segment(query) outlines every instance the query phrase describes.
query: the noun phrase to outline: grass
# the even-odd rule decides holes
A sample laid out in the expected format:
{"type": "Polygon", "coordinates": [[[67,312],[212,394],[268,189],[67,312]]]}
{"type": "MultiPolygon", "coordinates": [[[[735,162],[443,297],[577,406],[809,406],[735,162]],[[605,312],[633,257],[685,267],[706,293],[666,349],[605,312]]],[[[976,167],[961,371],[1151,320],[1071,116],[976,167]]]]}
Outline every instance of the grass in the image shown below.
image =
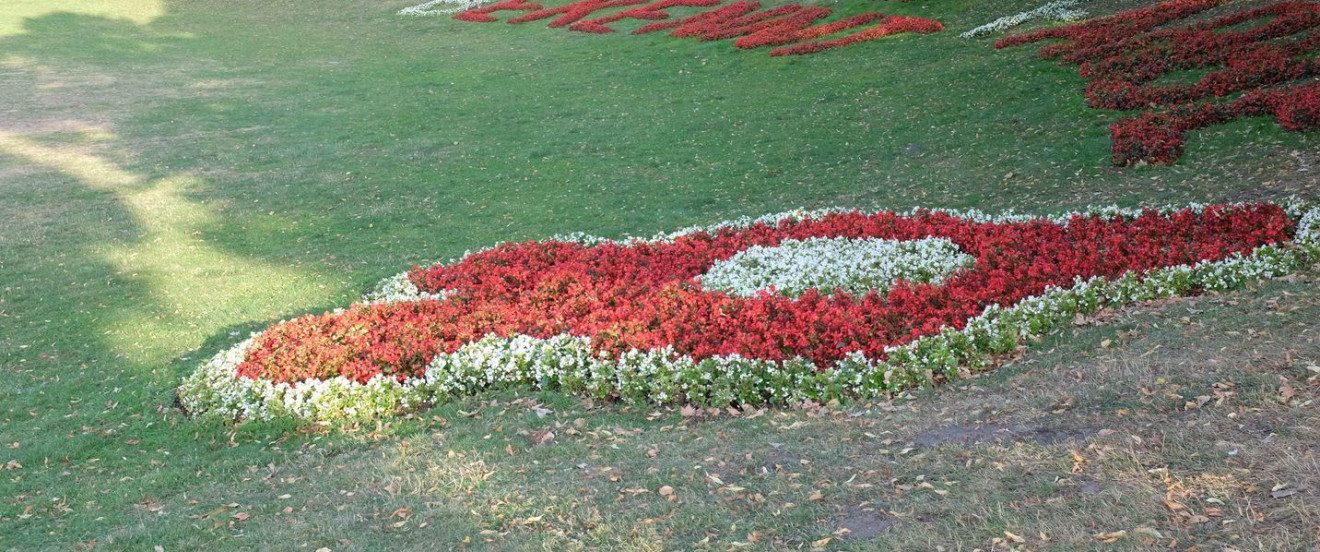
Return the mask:
{"type": "Polygon", "coordinates": [[[506,549],[810,548],[877,549],[1105,549],[1209,543],[1243,549],[1302,549],[1317,538],[1314,409],[1314,281],[1276,282],[1253,292],[1145,308],[1035,344],[1009,368],[970,383],[871,406],[693,417],[509,391],[366,427],[328,428],[283,422],[230,426],[192,421],[173,407],[172,388],[204,357],[277,319],[344,305],[377,280],[425,259],[448,258],[494,242],[581,231],[617,237],[802,206],[908,207],[918,205],[1047,211],[1100,203],[1133,205],[1315,194],[1316,135],[1284,133],[1268,119],[1246,120],[1196,133],[1178,166],[1117,169],[1108,166],[1108,126],[1118,115],[1084,108],[1075,69],[1037,60],[1029,48],[1000,51],[956,33],[1037,2],[837,3],[841,14],[871,9],[938,18],[950,31],[925,37],[904,36],[793,60],[666,36],[586,35],[532,25],[485,25],[393,15],[411,2],[106,1],[10,3],[0,7],[0,363],[11,383],[0,394],[0,549],[273,549],[491,548],[506,549]],[[1270,498],[1282,482],[1299,494],[1270,498]],[[1295,394],[1279,402],[1283,376],[1295,394]],[[1128,532],[1106,544],[1095,533],[1128,532]]]}

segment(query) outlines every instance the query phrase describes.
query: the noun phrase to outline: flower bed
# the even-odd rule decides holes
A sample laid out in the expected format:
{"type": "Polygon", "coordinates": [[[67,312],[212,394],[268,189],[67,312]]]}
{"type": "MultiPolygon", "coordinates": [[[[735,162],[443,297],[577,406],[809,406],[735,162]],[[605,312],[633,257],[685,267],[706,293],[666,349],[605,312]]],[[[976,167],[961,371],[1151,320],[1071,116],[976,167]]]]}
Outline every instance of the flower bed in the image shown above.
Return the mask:
{"type": "Polygon", "coordinates": [[[1260,278],[1283,275],[1316,258],[1320,212],[1300,205],[1251,204],[1134,212],[1111,210],[1049,218],[920,210],[909,214],[836,211],[791,214],[713,226],[647,240],[611,241],[579,237],[500,245],[447,264],[416,268],[405,277],[390,279],[382,293],[344,310],[282,322],[212,359],[182,384],[179,398],[190,411],[234,418],[294,415],[319,418],[384,414],[494,387],[522,385],[658,404],[774,404],[878,395],[980,369],[996,354],[1012,351],[1023,335],[1040,333],[1073,315],[1127,302],[1232,288],[1260,278]],[[915,244],[908,252],[930,250],[934,261],[908,263],[928,272],[924,282],[901,279],[912,272],[890,271],[897,279],[864,293],[849,291],[849,284],[868,275],[843,272],[830,296],[812,288],[796,296],[751,291],[737,294],[702,287],[712,268],[752,255],[783,265],[762,253],[776,247],[794,249],[810,239],[861,246],[821,246],[844,257],[864,258],[876,240],[915,244]]]}
{"type": "Polygon", "coordinates": [[[1022,12],[1009,16],[1005,16],[960,34],[961,38],[971,38],[1017,26],[1032,20],[1043,19],[1058,21],[1073,21],[1087,17],[1087,11],[1073,9],[1084,0],[1056,0],[1040,6],[1034,9],[1022,12]]]}
{"type": "Polygon", "coordinates": [[[792,45],[770,51],[771,56],[807,54],[904,33],[928,34],[944,29],[938,22],[917,17],[887,16],[879,12],[868,12],[826,24],[812,26],[815,22],[832,14],[832,10],[824,7],[808,7],[792,4],[761,11],[761,3],[752,1],[738,1],[719,7],[721,0],[661,0],[648,4],[646,0],[582,0],[551,8],[521,0],[506,0],[498,3],[457,13],[455,19],[472,22],[498,22],[493,13],[500,11],[524,11],[531,12],[507,20],[510,25],[550,19],[548,26],[554,28],[566,27],[573,31],[602,34],[615,32],[609,24],[629,19],[658,21],[638,28],[633,34],[643,34],[672,29],[670,36],[695,37],[705,41],[736,38],[734,45],[739,48],[750,49],[767,46],[792,45]],[[716,8],[671,22],[667,9],[679,6],[716,8]],[[830,40],[812,40],[873,23],[872,27],[830,40]],[[638,6],[601,17],[586,19],[595,12],[629,6],[638,6]]]}
{"type": "Polygon", "coordinates": [[[397,13],[398,15],[417,16],[423,16],[449,14],[456,13],[476,8],[486,0],[431,0],[412,6],[401,8],[397,13]],[[438,6],[451,5],[455,7],[442,8],[438,6]]]}
{"type": "Polygon", "coordinates": [[[1039,56],[1079,65],[1081,75],[1088,80],[1086,99],[1093,108],[1149,110],[1113,124],[1113,163],[1122,166],[1141,162],[1169,164],[1182,155],[1186,132],[1252,115],[1273,115],[1287,130],[1298,131],[1320,127],[1320,81],[1308,80],[1320,75],[1320,2],[1283,2],[1179,27],[1168,27],[1175,22],[1225,4],[1228,0],[1178,0],[1077,24],[1007,37],[996,44],[996,49],[1052,39],[1065,39],[1040,48],[1039,56]],[[1159,78],[1186,70],[1209,70],[1193,83],[1156,83],[1159,78]],[[1259,20],[1263,23],[1249,28],[1239,27],[1259,20]],[[1242,93],[1235,100],[1219,100],[1242,93]]]}

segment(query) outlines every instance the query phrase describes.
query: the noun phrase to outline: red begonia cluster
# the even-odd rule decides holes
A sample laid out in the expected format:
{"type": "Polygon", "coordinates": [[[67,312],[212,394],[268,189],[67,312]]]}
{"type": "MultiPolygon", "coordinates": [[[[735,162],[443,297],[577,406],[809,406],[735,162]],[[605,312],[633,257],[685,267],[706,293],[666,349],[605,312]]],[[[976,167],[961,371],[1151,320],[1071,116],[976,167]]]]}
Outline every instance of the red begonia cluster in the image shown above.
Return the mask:
{"type": "Polygon", "coordinates": [[[503,1],[480,8],[476,8],[464,11],[455,15],[454,18],[462,21],[477,22],[494,22],[498,21],[495,17],[489,14],[499,11],[529,11],[540,10],[544,7],[540,4],[526,2],[523,0],[505,0],[503,1]]]}
{"type": "Polygon", "coordinates": [[[1151,210],[1130,219],[1075,216],[1065,225],[1043,219],[1013,223],[978,222],[935,211],[912,214],[843,212],[818,218],[686,234],[671,241],[608,243],[592,246],[555,241],[506,244],[451,264],[414,269],[409,278],[423,291],[450,290],[446,299],[384,304],[360,304],[342,312],[306,316],[271,327],[257,338],[237,372],[244,377],[286,382],[342,376],[364,383],[376,375],[421,376],[430,360],[489,334],[546,337],[563,334],[590,336],[593,350],[601,354],[669,347],[696,359],[733,355],[772,360],[806,356],[823,368],[853,352],[883,359],[884,349],[948,327],[960,328],[991,304],[1010,305],[1045,291],[1048,286],[1067,287],[1077,278],[1116,277],[1123,273],[1214,260],[1289,239],[1294,224],[1278,205],[1218,206],[1163,214],[1151,210]],[[753,246],[774,246],[785,240],[814,237],[877,238],[899,240],[945,237],[976,258],[974,266],[951,274],[941,285],[898,282],[885,293],[827,295],[811,291],[797,299],[767,293],[749,298],[703,289],[696,278],[715,264],[753,246]]]}
{"type": "Polygon", "coordinates": [[[672,7],[686,6],[693,7],[706,7],[718,5],[721,0],[661,0],[639,8],[626,10],[607,16],[573,23],[569,28],[575,31],[603,34],[615,32],[613,28],[606,26],[610,23],[627,19],[650,20],[660,20],[669,18],[669,13],[663,10],[672,7]]]}
{"type": "Polygon", "coordinates": [[[908,32],[926,34],[942,30],[942,25],[935,21],[916,17],[888,16],[878,12],[868,12],[823,25],[812,26],[832,13],[830,8],[787,5],[762,11],[760,2],[742,0],[677,20],[668,20],[670,16],[666,9],[679,6],[696,7],[718,6],[721,0],[661,0],[601,17],[587,19],[591,14],[603,10],[645,4],[647,0],[581,0],[552,8],[517,0],[508,0],[496,4],[459,13],[454,18],[465,21],[493,22],[498,20],[490,13],[502,10],[527,11],[531,12],[508,20],[511,25],[551,18],[550,27],[567,27],[574,31],[602,34],[615,32],[608,24],[627,19],[657,21],[638,28],[634,35],[672,29],[671,35],[677,37],[696,37],[704,41],[736,38],[734,46],[747,49],[788,44],[793,45],[771,51],[772,56],[806,54],[908,32]],[[864,30],[833,40],[803,42],[873,23],[877,24],[864,30]]]}
{"type": "Polygon", "coordinates": [[[1152,110],[1112,124],[1113,161],[1117,166],[1142,162],[1170,164],[1182,155],[1186,132],[1250,115],[1273,115],[1288,131],[1317,128],[1315,91],[1318,83],[1303,80],[1320,75],[1320,32],[1320,2],[1283,2],[1169,29],[1168,24],[1225,4],[1229,0],[1176,0],[1082,23],[1007,37],[995,45],[1000,48],[1051,39],[1067,39],[1041,47],[1039,55],[1080,66],[1080,74],[1089,81],[1085,92],[1088,104],[1099,109],[1152,110]],[[1201,79],[1190,83],[1156,83],[1161,77],[1186,70],[1209,70],[1201,79]],[[1235,101],[1214,100],[1243,92],[1248,93],[1235,101]],[[1244,29],[1239,26],[1259,20],[1263,23],[1244,29]]]}
{"type": "Polygon", "coordinates": [[[801,55],[849,45],[854,43],[874,40],[896,34],[911,32],[921,34],[927,34],[943,30],[943,26],[935,21],[916,17],[894,16],[885,18],[881,24],[851,35],[836,39],[801,43],[771,51],[770,56],[801,55]]]}

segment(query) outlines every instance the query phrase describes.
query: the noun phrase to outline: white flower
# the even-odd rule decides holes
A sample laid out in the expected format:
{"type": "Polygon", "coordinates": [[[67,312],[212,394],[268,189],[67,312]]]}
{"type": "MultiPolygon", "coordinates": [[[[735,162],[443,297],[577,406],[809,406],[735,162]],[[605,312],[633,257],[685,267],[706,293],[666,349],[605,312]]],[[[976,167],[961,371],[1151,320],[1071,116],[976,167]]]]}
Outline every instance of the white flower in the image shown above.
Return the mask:
{"type": "Polygon", "coordinates": [[[1058,0],[1043,5],[1031,10],[1008,16],[1003,17],[960,34],[961,38],[971,38],[992,32],[1010,28],[1035,19],[1046,19],[1058,21],[1072,21],[1082,19],[1088,16],[1088,12],[1071,9],[1083,0],[1058,0]]]}
{"type": "Polygon", "coordinates": [[[400,9],[396,14],[400,15],[421,16],[450,14],[468,10],[479,6],[490,0],[431,0],[424,3],[400,9]],[[457,7],[441,9],[433,9],[437,6],[446,4],[457,5],[457,7]]]}
{"type": "Polygon", "coordinates": [[[941,238],[928,238],[904,241],[881,239],[809,238],[805,240],[786,240],[776,247],[754,246],[740,252],[731,258],[714,264],[706,273],[698,278],[704,287],[746,297],[772,289],[781,294],[797,298],[811,288],[829,294],[838,289],[855,294],[862,294],[874,289],[882,293],[900,279],[917,282],[938,284],[956,269],[973,265],[976,258],[960,252],[959,248],[949,240],[941,238]]]}

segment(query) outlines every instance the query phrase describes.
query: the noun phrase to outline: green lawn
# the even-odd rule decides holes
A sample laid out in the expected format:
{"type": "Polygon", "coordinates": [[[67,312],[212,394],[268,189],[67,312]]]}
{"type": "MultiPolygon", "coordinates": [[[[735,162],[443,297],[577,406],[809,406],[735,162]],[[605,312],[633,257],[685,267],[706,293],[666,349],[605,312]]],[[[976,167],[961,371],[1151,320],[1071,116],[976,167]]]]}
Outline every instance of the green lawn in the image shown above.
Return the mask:
{"type": "MultiPolygon", "coordinates": [[[[1317,195],[1320,135],[1284,133],[1272,120],[1252,119],[1193,133],[1177,166],[1118,169],[1110,166],[1108,126],[1119,114],[1086,109],[1076,68],[1036,59],[1033,47],[994,51],[991,38],[965,41],[957,33],[1039,4],[1036,0],[823,3],[845,16],[870,10],[935,18],[948,30],[931,36],[905,35],[795,59],[658,34],[589,35],[532,24],[514,26],[394,15],[416,1],[20,0],[0,5],[0,361],[11,383],[0,392],[0,550],[95,550],[484,548],[511,549],[805,548],[987,550],[1009,530],[1035,549],[1113,548],[1202,542],[1247,549],[1299,549],[1319,536],[1320,510],[1310,490],[1283,500],[1267,497],[1275,484],[1319,484],[1312,397],[1318,295],[1310,275],[1202,306],[1170,305],[1129,315],[1127,324],[1167,329],[1119,340],[1119,327],[1082,327],[1051,338],[972,391],[947,389],[835,413],[785,410],[697,420],[550,395],[485,397],[368,427],[329,428],[285,422],[232,426],[191,420],[174,407],[173,389],[201,360],[275,320],[347,304],[378,280],[418,262],[453,257],[490,243],[581,231],[617,238],[799,207],[968,207],[1045,212],[1107,202],[1126,206],[1317,195]],[[1032,377],[1060,385],[1033,365],[1087,378],[1099,356],[1120,367],[1093,392],[1056,389],[1089,432],[1005,447],[905,445],[935,426],[977,420],[1040,428],[1026,410],[1051,411],[1053,397],[1013,391],[1032,377]],[[1146,470],[1163,467],[1185,479],[1204,472],[1251,482],[1257,490],[1214,495],[1224,513],[1212,523],[1176,523],[1146,470]],[[1237,397],[1193,412],[1164,408],[1182,403],[1150,390],[1156,376],[1201,396],[1236,377],[1237,397]],[[1246,417],[1280,435],[1264,446],[1225,457],[1214,428],[1241,431],[1246,417]],[[1224,332],[1267,331],[1269,339],[1186,340],[1161,315],[1224,332]],[[1085,454],[1099,491],[1058,494],[1059,477],[1075,479],[1070,449],[1085,454]],[[1242,371],[1203,366],[1230,345],[1242,371]],[[1298,399],[1274,400],[1281,376],[1290,378],[1298,399]],[[1185,425],[1186,445],[1168,446],[1163,435],[1185,425]],[[1131,534],[1109,545],[1092,534],[1121,530],[1131,534]],[[526,401],[544,402],[554,413],[540,419],[526,401]],[[1079,511],[1108,516],[1100,527],[1079,511]]],[[[1102,0],[1085,6],[1099,13],[1134,4],[1102,0]]]]}

